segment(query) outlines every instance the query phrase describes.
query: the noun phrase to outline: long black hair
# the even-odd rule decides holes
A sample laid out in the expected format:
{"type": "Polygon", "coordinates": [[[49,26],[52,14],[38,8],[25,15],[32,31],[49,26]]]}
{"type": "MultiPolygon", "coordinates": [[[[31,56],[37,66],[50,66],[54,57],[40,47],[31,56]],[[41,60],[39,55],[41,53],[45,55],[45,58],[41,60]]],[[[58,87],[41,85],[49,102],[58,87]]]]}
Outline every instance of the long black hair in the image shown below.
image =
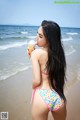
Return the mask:
{"type": "Polygon", "coordinates": [[[65,101],[66,99],[64,93],[64,87],[66,76],[65,74],[66,70],[66,61],[64,52],[62,43],[61,42],[61,31],[59,26],[56,22],[50,21],[48,21],[44,20],[44,22],[43,20],[41,24],[43,31],[43,33],[47,41],[48,45],[48,60],[46,64],[46,68],[49,75],[49,81],[51,88],[53,88],[65,101]]]}

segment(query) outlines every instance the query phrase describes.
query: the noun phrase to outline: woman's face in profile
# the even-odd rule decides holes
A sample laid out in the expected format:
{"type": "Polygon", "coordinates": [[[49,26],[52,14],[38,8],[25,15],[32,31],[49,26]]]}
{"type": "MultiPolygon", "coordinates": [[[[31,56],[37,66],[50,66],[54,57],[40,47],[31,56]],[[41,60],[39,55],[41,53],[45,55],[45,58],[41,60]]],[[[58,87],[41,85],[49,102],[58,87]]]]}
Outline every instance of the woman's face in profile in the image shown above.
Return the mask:
{"type": "Polygon", "coordinates": [[[46,47],[47,46],[47,42],[45,36],[44,36],[42,27],[40,26],[38,30],[36,38],[37,44],[39,47],[46,47]]]}

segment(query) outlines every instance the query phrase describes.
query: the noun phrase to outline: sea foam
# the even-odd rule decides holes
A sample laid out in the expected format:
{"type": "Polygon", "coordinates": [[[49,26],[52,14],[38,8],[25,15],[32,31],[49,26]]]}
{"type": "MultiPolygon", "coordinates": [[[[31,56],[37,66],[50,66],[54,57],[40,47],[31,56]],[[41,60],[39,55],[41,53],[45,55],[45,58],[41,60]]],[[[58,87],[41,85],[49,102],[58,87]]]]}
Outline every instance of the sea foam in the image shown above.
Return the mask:
{"type": "Polygon", "coordinates": [[[65,34],[72,35],[78,35],[78,33],[74,32],[70,32],[65,34]]]}
{"type": "Polygon", "coordinates": [[[75,50],[71,44],[70,49],[69,51],[66,51],[66,55],[70,55],[74,53],[75,51],[76,53],[76,48],[75,50]]]}
{"type": "Polygon", "coordinates": [[[26,31],[22,31],[21,34],[28,34],[28,32],[26,31]]]}
{"type": "Polygon", "coordinates": [[[16,69],[14,72],[10,72],[12,71],[6,73],[2,75],[1,73],[0,77],[0,80],[5,80],[10,77],[15,75],[20,72],[25,71],[32,67],[31,65],[28,66],[16,69]]]}
{"type": "Polygon", "coordinates": [[[27,42],[17,42],[13,44],[9,44],[0,46],[0,50],[5,50],[11,48],[20,47],[24,45],[27,45],[27,42]]]}
{"type": "Polygon", "coordinates": [[[74,39],[71,37],[67,37],[69,38],[63,38],[62,41],[70,41],[74,39]]]}

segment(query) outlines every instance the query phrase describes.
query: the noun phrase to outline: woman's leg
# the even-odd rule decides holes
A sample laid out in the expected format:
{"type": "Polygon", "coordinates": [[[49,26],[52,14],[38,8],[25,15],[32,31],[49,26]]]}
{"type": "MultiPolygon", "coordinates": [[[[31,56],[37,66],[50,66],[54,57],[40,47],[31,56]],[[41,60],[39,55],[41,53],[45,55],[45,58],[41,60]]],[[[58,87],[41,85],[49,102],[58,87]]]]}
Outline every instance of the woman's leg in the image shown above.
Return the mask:
{"type": "Polygon", "coordinates": [[[32,104],[32,120],[47,120],[48,118],[48,112],[49,112],[48,108],[46,104],[42,98],[37,91],[38,90],[36,90],[32,104]]]}

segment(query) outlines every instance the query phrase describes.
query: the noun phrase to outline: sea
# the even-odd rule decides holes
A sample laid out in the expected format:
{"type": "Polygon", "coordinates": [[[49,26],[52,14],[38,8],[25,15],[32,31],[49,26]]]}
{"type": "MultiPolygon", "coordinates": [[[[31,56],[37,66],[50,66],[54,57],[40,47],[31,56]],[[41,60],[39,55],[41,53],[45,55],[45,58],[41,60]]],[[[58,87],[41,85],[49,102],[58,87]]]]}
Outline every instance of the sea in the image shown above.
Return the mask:
{"type": "MultiPolygon", "coordinates": [[[[27,70],[31,67],[32,67],[30,60],[27,54],[27,50],[28,42],[31,40],[35,40],[38,28],[40,27],[38,26],[28,26],[12,25],[0,25],[0,80],[6,80],[6,79],[19,73],[20,72],[27,70]]],[[[75,28],[61,27],[61,33],[62,37],[61,38],[64,49],[66,56],[69,56],[80,50],[80,28],[75,28]]]]}

